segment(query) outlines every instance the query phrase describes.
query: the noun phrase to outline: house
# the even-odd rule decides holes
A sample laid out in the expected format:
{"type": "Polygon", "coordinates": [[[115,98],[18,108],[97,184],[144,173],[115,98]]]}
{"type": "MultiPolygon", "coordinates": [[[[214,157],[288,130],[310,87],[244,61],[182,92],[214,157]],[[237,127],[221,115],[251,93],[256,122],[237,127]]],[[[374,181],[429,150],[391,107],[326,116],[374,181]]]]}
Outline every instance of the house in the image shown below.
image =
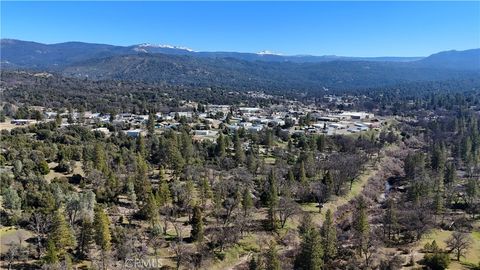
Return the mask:
{"type": "Polygon", "coordinates": [[[263,130],[264,127],[261,125],[255,125],[257,126],[252,126],[248,128],[248,131],[251,132],[261,132],[259,131],[263,130]]]}
{"type": "Polygon", "coordinates": [[[251,127],[252,125],[252,123],[248,122],[242,122],[238,123],[238,126],[245,128],[251,127]]]}
{"type": "Polygon", "coordinates": [[[261,109],[260,108],[252,107],[241,107],[239,108],[240,112],[245,113],[257,113],[261,111],[261,109]]]}
{"type": "Polygon", "coordinates": [[[218,133],[218,131],[214,130],[195,130],[194,133],[195,135],[200,136],[216,136],[218,133]]]}
{"type": "Polygon", "coordinates": [[[127,130],[126,132],[127,136],[133,137],[134,138],[138,138],[140,136],[144,136],[145,134],[145,132],[141,129],[135,129],[131,130],[127,130]]]}
{"type": "Polygon", "coordinates": [[[346,126],[342,124],[337,123],[333,123],[328,126],[335,129],[342,129],[346,128],[346,126]]]}
{"type": "Polygon", "coordinates": [[[100,132],[106,135],[108,135],[110,132],[108,128],[100,127],[102,128],[95,128],[91,130],[94,132],[100,132]]]}
{"type": "Polygon", "coordinates": [[[33,120],[25,119],[13,119],[12,121],[11,119],[11,124],[20,125],[27,125],[31,123],[32,121],[33,120]]]}
{"type": "Polygon", "coordinates": [[[51,119],[56,117],[57,116],[57,112],[45,112],[44,114],[46,118],[51,119]]]}
{"type": "Polygon", "coordinates": [[[240,130],[240,126],[236,125],[226,125],[226,126],[230,132],[234,132],[238,130],[239,128],[240,130]]]}
{"type": "Polygon", "coordinates": [[[224,112],[222,113],[227,114],[230,110],[230,105],[207,105],[207,111],[210,112],[216,113],[219,112],[224,112]]]}
{"type": "Polygon", "coordinates": [[[374,114],[370,113],[362,112],[344,112],[339,115],[343,116],[348,117],[351,119],[361,120],[364,119],[372,119],[374,118],[374,114]]]}
{"type": "Polygon", "coordinates": [[[276,125],[283,126],[285,125],[285,121],[283,119],[277,118],[275,118],[271,120],[270,123],[272,123],[276,125]]]}

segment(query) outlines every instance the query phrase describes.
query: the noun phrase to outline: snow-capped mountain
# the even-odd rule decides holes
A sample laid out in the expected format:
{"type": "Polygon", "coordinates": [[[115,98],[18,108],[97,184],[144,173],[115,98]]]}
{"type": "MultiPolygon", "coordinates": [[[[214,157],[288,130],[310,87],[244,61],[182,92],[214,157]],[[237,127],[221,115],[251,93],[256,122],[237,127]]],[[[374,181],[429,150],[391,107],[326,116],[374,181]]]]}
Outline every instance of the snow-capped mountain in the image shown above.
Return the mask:
{"type": "Polygon", "coordinates": [[[166,44],[161,44],[141,43],[143,44],[135,45],[133,49],[138,52],[151,53],[158,53],[158,52],[164,49],[173,50],[180,50],[190,52],[196,52],[190,48],[182,46],[178,46],[166,44]]]}
{"type": "Polygon", "coordinates": [[[268,50],[264,50],[256,53],[259,55],[276,55],[281,56],[284,54],[273,52],[268,50]]]}

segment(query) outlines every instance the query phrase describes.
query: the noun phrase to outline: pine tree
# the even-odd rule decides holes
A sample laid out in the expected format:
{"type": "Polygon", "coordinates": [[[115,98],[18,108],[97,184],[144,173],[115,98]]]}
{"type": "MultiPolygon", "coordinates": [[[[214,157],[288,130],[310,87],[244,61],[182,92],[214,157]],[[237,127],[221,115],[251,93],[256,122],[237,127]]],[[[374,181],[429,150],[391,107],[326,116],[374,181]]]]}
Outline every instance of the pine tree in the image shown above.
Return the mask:
{"type": "Polygon", "coordinates": [[[453,162],[449,162],[446,166],[445,171],[444,181],[446,185],[450,187],[453,186],[456,181],[456,170],[455,165],[453,162]]]}
{"type": "Polygon", "coordinates": [[[223,135],[224,134],[220,134],[217,139],[216,144],[216,153],[217,157],[221,157],[225,156],[226,152],[225,139],[223,135]]]}
{"type": "Polygon", "coordinates": [[[242,196],[242,208],[244,216],[245,217],[249,216],[250,210],[253,206],[253,199],[251,194],[247,187],[245,189],[242,196]]]}
{"type": "Polygon", "coordinates": [[[288,172],[287,179],[288,186],[289,188],[293,187],[293,186],[295,182],[295,177],[292,169],[291,168],[288,172]]]}
{"type": "Polygon", "coordinates": [[[433,170],[439,172],[444,170],[446,161],[446,152],[444,147],[442,146],[436,145],[433,149],[431,157],[431,166],[433,170]]]}
{"type": "Polygon", "coordinates": [[[278,226],[277,222],[276,213],[278,205],[279,200],[278,195],[276,179],[276,176],[273,169],[272,169],[268,177],[268,184],[267,199],[268,213],[269,225],[271,230],[276,230],[278,226]]]}
{"type": "Polygon", "coordinates": [[[200,199],[202,207],[205,207],[207,200],[211,198],[212,197],[212,193],[210,185],[208,179],[205,177],[204,177],[200,180],[199,193],[200,199]]]}
{"type": "Polygon", "coordinates": [[[181,151],[183,157],[186,163],[190,163],[191,159],[192,160],[194,153],[193,145],[191,137],[189,136],[187,132],[183,131],[181,134],[181,140],[182,144],[181,151]]]}
{"type": "Polygon", "coordinates": [[[266,270],[280,270],[281,268],[280,261],[278,257],[278,252],[276,246],[276,244],[272,241],[270,244],[266,254],[265,267],[266,270]]]}
{"type": "Polygon", "coordinates": [[[144,158],[147,156],[147,152],[145,142],[143,137],[140,133],[136,140],[136,153],[140,156],[144,158]]]}
{"type": "Polygon", "coordinates": [[[299,234],[302,235],[306,234],[314,227],[313,222],[311,216],[308,212],[305,212],[302,217],[299,227],[298,226],[299,234]]]}
{"type": "Polygon", "coordinates": [[[358,197],[356,204],[356,212],[353,213],[353,226],[357,243],[357,247],[360,253],[364,249],[369,237],[370,231],[370,227],[368,219],[367,208],[365,200],[363,197],[358,197]]]}
{"type": "Polygon", "coordinates": [[[135,188],[135,192],[140,200],[144,201],[144,200],[148,198],[148,195],[151,191],[151,184],[148,178],[148,167],[147,163],[142,155],[137,155],[136,162],[136,169],[134,186],[135,188]]]}
{"type": "Polygon", "coordinates": [[[62,118],[60,114],[61,113],[57,113],[55,117],[55,125],[56,127],[60,127],[62,123],[62,118]]]}
{"type": "Polygon", "coordinates": [[[166,180],[165,174],[163,168],[160,168],[159,182],[159,186],[158,190],[156,194],[157,202],[159,207],[163,207],[171,202],[171,195],[169,186],[166,180]]]}
{"type": "Polygon", "coordinates": [[[326,194],[325,194],[327,201],[333,193],[334,187],[333,179],[331,174],[330,171],[327,171],[324,176],[322,181],[326,188],[326,194]]]}
{"type": "Polygon", "coordinates": [[[384,227],[384,233],[386,233],[388,239],[391,239],[392,235],[392,231],[395,231],[398,224],[397,217],[397,215],[395,207],[395,202],[391,199],[390,198],[387,202],[387,208],[384,215],[383,219],[384,227]]]}
{"type": "Polygon", "coordinates": [[[95,233],[95,241],[102,251],[103,252],[109,252],[111,248],[111,242],[110,223],[109,219],[105,212],[101,206],[97,205],[95,209],[94,223],[95,233]]]}
{"type": "Polygon", "coordinates": [[[193,213],[191,225],[192,225],[191,234],[192,240],[195,241],[202,242],[203,240],[204,234],[203,221],[201,208],[199,206],[195,206],[193,209],[193,213]]]}
{"type": "Polygon", "coordinates": [[[274,140],[273,137],[273,133],[271,129],[267,129],[265,132],[265,134],[264,145],[268,147],[266,148],[271,148],[273,145],[274,140]]]}
{"type": "Polygon", "coordinates": [[[307,182],[307,180],[304,164],[303,160],[300,164],[298,176],[298,182],[302,184],[303,185],[305,185],[307,182]]]}
{"type": "Polygon", "coordinates": [[[47,264],[57,264],[59,261],[57,248],[55,246],[54,241],[50,238],[47,243],[47,249],[46,254],[44,259],[47,264]]]}
{"type": "Polygon", "coordinates": [[[81,258],[85,258],[91,245],[94,241],[93,236],[93,225],[91,221],[90,221],[88,217],[84,217],[82,221],[82,223],[80,233],[78,237],[78,243],[77,252],[79,257],[81,258]]]}
{"type": "Polygon", "coordinates": [[[147,124],[147,130],[150,136],[154,134],[156,118],[155,114],[152,112],[151,111],[148,117],[147,124]]]}
{"type": "Polygon", "coordinates": [[[172,133],[171,138],[169,138],[166,145],[167,151],[167,157],[168,163],[171,169],[173,169],[175,173],[180,174],[183,169],[185,165],[185,160],[182,155],[180,150],[179,149],[177,137],[174,133],[173,135],[172,133]]]}
{"type": "Polygon", "coordinates": [[[316,140],[317,146],[317,150],[321,152],[323,152],[325,149],[325,136],[323,135],[321,135],[317,137],[317,142],[316,140]]]}
{"type": "Polygon", "coordinates": [[[321,235],[324,247],[324,259],[327,263],[328,262],[332,260],[336,257],[337,251],[337,239],[336,228],[333,220],[332,213],[330,209],[328,209],[326,213],[325,220],[321,228],[321,235]]]}
{"type": "Polygon", "coordinates": [[[75,234],[72,228],[65,218],[63,208],[59,208],[59,209],[55,211],[52,223],[52,229],[50,235],[50,237],[54,244],[59,254],[59,256],[63,256],[69,250],[74,248],[76,244],[75,234]]]}
{"type": "Polygon", "coordinates": [[[235,160],[236,160],[238,164],[243,164],[245,161],[245,154],[242,145],[237,131],[235,134],[234,140],[235,154],[235,160]]]}
{"type": "Polygon", "coordinates": [[[137,205],[137,197],[135,191],[135,187],[134,182],[130,176],[129,179],[127,181],[127,193],[128,197],[132,203],[136,208],[137,205]]]}
{"type": "Polygon", "coordinates": [[[319,232],[311,225],[306,224],[303,232],[301,235],[301,241],[300,250],[295,259],[294,264],[294,269],[309,270],[318,270],[322,269],[323,265],[323,253],[322,240],[319,232]]]}
{"type": "Polygon", "coordinates": [[[97,143],[96,145],[95,143],[94,149],[93,160],[94,168],[106,174],[108,170],[107,161],[107,159],[104,147],[99,143],[97,143]]]}
{"type": "Polygon", "coordinates": [[[159,218],[160,220],[158,208],[157,201],[154,195],[150,192],[147,199],[145,206],[145,211],[146,216],[150,223],[152,230],[156,228],[155,227],[159,225],[159,218]]]}

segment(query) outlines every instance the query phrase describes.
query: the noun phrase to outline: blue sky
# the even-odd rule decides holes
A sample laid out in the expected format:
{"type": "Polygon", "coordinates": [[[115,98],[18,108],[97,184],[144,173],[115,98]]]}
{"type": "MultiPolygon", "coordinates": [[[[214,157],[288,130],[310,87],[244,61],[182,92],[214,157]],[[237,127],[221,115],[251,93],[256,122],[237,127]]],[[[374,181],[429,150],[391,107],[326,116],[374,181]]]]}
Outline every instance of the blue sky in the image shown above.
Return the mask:
{"type": "Polygon", "coordinates": [[[231,51],[254,52],[265,50],[287,54],[339,55],[346,56],[424,56],[440,51],[454,49],[461,50],[480,47],[480,2],[293,2],[21,2],[1,2],[1,37],[52,43],[68,41],[78,41],[124,45],[140,44],[144,42],[185,46],[200,51],[231,51]]]}

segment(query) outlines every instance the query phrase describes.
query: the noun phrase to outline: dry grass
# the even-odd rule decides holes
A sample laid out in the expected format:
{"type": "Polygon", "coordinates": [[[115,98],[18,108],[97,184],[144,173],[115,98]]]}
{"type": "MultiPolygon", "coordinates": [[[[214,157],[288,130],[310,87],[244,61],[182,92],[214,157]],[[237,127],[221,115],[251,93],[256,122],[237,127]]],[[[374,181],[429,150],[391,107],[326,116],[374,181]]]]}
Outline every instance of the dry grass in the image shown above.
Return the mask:
{"type": "MultiPolygon", "coordinates": [[[[449,269],[468,269],[467,264],[478,264],[480,261],[480,232],[477,225],[475,229],[470,234],[471,239],[472,243],[464,259],[462,257],[460,262],[454,260],[452,255],[452,262],[449,267],[449,269]]],[[[445,241],[452,235],[453,231],[447,231],[439,229],[434,229],[428,234],[423,237],[417,244],[414,249],[414,253],[417,253],[422,249],[426,243],[431,243],[434,239],[439,247],[445,249],[446,247],[445,241]]],[[[420,257],[417,259],[421,259],[421,255],[420,257]]]]}
{"type": "Polygon", "coordinates": [[[24,229],[19,229],[14,226],[10,226],[8,227],[4,227],[0,228],[0,254],[4,254],[8,249],[10,245],[11,244],[20,242],[20,239],[25,247],[28,244],[24,241],[33,236],[33,234],[29,231],[24,229]]]}

